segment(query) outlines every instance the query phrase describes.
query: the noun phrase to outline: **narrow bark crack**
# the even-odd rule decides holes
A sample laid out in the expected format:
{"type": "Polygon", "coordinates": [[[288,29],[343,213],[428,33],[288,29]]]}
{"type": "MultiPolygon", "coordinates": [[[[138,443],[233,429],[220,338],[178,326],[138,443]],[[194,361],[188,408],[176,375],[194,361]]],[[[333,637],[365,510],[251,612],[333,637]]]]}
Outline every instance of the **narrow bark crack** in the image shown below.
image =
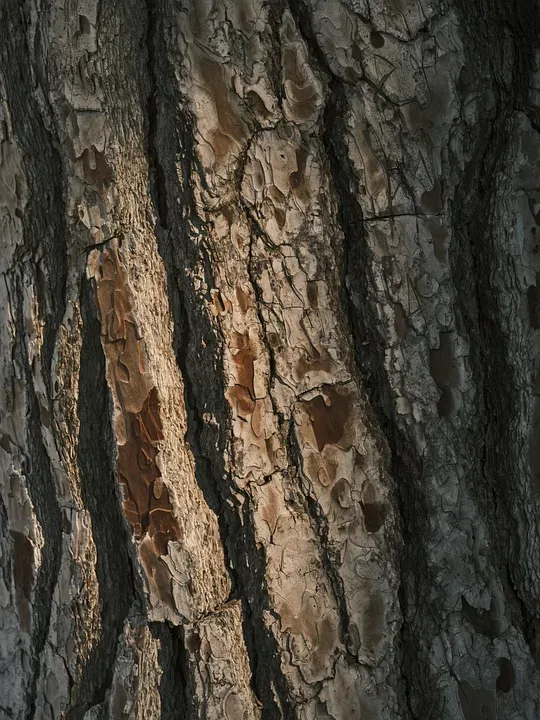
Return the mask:
{"type": "MultiPolygon", "coordinates": [[[[9,18],[0,17],[0,29],[16,21],[18,28],[12,28],[2,39],[2,45],[8,56],[8,62],[3,64],[13,76],[7,75],[5,86],[8,90],[7,104],[11,112],[16,141],[23,152],[25,176],[29,186],[28,202],[21,217],[24,243],[15,250],[15,261],[26,262],[30,253],[35,263],[35,287],[40,317],[43,322],[43,341],[42,352],[43,378],[50,396],[52,395],[51,380],[52,363],[58,332],[66,307],[66,287],[68,262],[64,171],[58,140],[48,128],[54,127],[53,114],[48,101],[49,86],[45,68],[38,64],[31,67],[27,61],[26,28],[30,22],[26,8],[10,0],[3,11],[9,18]],[[36,82],[43,102],[39,105],[36,99],[36,82]]],[[[39,25],[35,36],[39,51],[41,29],[39,25]]]]}
{"type": "MultiPolygon", "coordinates": [[[[33,650],[32,665],[27,693],[27,720],[31,720],[34,716],[36,709],[38,679],[40,675],[41,656],[48,637],[52,613],[54,609],[53,596],[59,573],[62,554],[62,520],[56,494],[56,488],[48,455],[44,446],[41,431],[41,416],[38,399],[34,389],[34,383],[26,345],[26,334],[22,308],[19,302],[14,310],[16,330],[16,337],[14,349],[14,360],[20,368],[24,369],[27,392],[26,396],[27,408],[26,465],[23,469],[33,508],[44,538],[41,561],[33,591],[32,618],[32,644],[33,650]]],[[[17,270],[12,277],[14,288],[13,297],[23,298],[23,281],[17,270]]]]}
{"type": "Polygon", "coordinates": [[[176,627],[166,622],[162,623],[154,622],[149,624],[149,629],[154,639],[159,641],[158,661],[162,672],[159,688],[161,711],[160,720],[197,720],[204,717],[194,700],[195,696],[189,675],[187,671],[189,661],[185,644],[185,633],[184,628],[180,626],[176,627]]]}
{"type": "Polygon", "coordinates": [[[167,191],[164,172],[160,159],[157,144],[158,122],[158,97],[159,89],[156,66],[158,61],[156,42],[159,38],[157,34],[157,28],[159,21],[158,13],[163,11],[159,0],[146,0],[147,10],[147,27],[146,38],[147,60],[147,70],[150,87],[147,102],[147,144],[150,163],[150,171],[153,182],[153,195],[160,226],[157,232],[167,230],[168,224],[168,206],[167,191]]]}
{"type": "Polygon", "coordinates": [[[265,304],[261,289],[257,280],[256,271],[253,256],[253,247],[254,237],[268,243],[268,239],[254,214],[249,207],[244,202],[244,209],[247,221],[250,228],[250,238],[249,251],[247,265],[248,276],[255,296],[256,304],[256,310],[261,332],[265,340],[265,345],[268,350],[268,358],[270,374],[268,392],[274,414],[278,420],[280,431],[285,438],[287,431],[287,423],[283,414],[280,410],[276,402],[271,388],[272,380],[280,378],[277,369],[275,355],[272,347],[268,340],[266,329],[266,322],[262,312],[262,308],[265,304]]]}
{"type": "Polygon", "coordinates": [[[137,560],[129,531],[121,509],[121,498],[115,475],[115,444],[111,422],[112,410],[105,372],[105,360],[101,344],[101,324],[97,316],[90,280],[83,279],[81,289],[81,311],[83,322],[79,388],[78,412],[80,427],[76,450],[79,470],[82,500],[91,517],[93,537],[96,549],[96,572],[99,588],[101,623],[100,634],[80,674],[80,678],[71,693],[71,706],[66,715],[67,720],[81,720],[89,708],[103,702],[112,682],[118,641],[130,609],[137,604],[141,609],[145,606],[144,593],[140,577],[136,569],[137,560]]]}

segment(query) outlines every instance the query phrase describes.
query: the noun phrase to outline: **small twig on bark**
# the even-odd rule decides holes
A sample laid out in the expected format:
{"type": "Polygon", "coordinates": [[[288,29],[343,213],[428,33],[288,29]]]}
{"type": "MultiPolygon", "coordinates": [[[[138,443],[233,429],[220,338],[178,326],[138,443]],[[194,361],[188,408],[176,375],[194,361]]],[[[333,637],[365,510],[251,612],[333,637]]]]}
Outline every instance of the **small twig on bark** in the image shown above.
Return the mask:
{"type": "Polygon", "coordinates": [[[122,233],[116,234],[110,236],[103,241],[98,243],[92,244],[86,246],[82,249],[81,254],[88,252],[94,249],[102,248],[106,245],[113,239],[118,239],[121,241],[123,238],[123,234],[122,233]]]}

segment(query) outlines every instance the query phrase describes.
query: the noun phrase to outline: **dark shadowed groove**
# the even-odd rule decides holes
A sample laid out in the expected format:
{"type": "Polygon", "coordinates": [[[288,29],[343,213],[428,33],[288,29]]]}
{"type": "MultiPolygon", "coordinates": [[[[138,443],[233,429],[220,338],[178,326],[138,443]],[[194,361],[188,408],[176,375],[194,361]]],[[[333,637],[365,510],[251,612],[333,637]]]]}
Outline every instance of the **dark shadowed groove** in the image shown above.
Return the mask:
{"type": "MultiPolygon", "coordinates": [[[[1,560],[1,564],[3,579],[7,592],[11,594],[15,589],[13,580],[14,566],[14,559],[11,553],[3,553],[1,560]]],[[[3,547],[9,547],[10,541],[10,535],[8,521],[8,513],[2,493],[0,493],[0,542],[3,547]]],[[[4,698],[0,696],[0,717],[5,718],[9,720],[14,717],[12,707],[4,705],[4,701],[9,702],[8,698],[4,698]]]]}
{"type": "Polygon", "coordinates": [[[231,560],[230,570],[235,590],[234,595],[242,601],[244,639],[249,657],[253,691],[262,704],[262,720],[295,720],[294,700],[290,697],[286,682],[280,669],[279,652],[275,639],[264,623],[263,617],[266,612],[276,616],[268,601],[268,593],[265,570],[266,564],[264,549],[257,547],[251,501],[249,493],[243,493],[243,503],[241,507],[237,498],[231,495],[234,506],[234,510],[224,509],[224,521],[228,554],[231,560]],[[279,707],[274,697],[273,688],[279,699],[279,707]]]}
{"type": "Polygon", "coordinates": [[[428,658],[419,654],[417,637],[422,634],[423,644],[439,630],[431,619],[424,590],[429,584],[429,566],[422,539],[428,533],[428,513],[421,487],[423,461],[414,450],[414,443],[398,425],[393,395],[384,365],[385,343],[379,331],[380,321],[377,313],[375,284],[370,269],[373,259],[365,238],[362,211],[357,199],[359,193],[354,170],[345,141],[347,130],[344,120],[347,116],[348,104],[345,86],[333,73],[316,38],[309,9],[303,0],[288,0],[291,11],[313,61],[329,78],[329,96],[324,113],[321,138],[325,151],[337,205],[337,219],[343,234],[343,260],[341,290],[341,305],[352,332],[359,385],[367,394],[374,416],[389,445],[396,500],[401,520],[398,526],[403,536],[394,540],[399,545],[402,539],[399,598],[403,619],[400,642],[401,674],[398,689],[403,717],[424,718],[433,710],[433,698],[438,695],[429,672],[428,658]]]}
{"type": "Polygon", "coordinates": [[[146,41],[147,59],[147,69],[149,84],[149,93],[147,99],[147,148],[150,161],[150,171],[152,182],[152,195],[159,223],[158,231],[163,232],[168,228],[168,206],[167,191],[164,170],[159,159],[157,134],[158,130],[158,96],[160,92],[157,77],[158,67],[160,63],[158,57],[162,51],[156,47],[156,40],[158,44],[161,39],[158,33],[158,26],[162,29],[162,18],[158,17],[158,13],[163,12],[163,5],[161,0],[146,0],[147,14],[146,41]]]}
{"type": "Polygon", "coordinates": [[[167,622],[154,622],[149,624],[149,629],[154,639],[159,642],[158,660],[162,673],[159,688],[161,711],[161,720],[201,720],[205,716],[200,714],[194,700],[195,696],[189,676],[186,672],[188,665],[187,651],[185,645],[185,635],[183,627],[176,627],[167,622]]]}
{"type": "MultiPolygon", "coordinates": [[[[38,297],[41,315],[45,322],[43,350],[43,364],[45,371],[45,380],[52,396],[51,367],[58,331],[64,315],[66,306],[66,288],[68,269],[68,254],[67,250],[66,203],[64,183],[64,172],[58,139],[48,134],[43,123],[38,121],[31,131],[31,138],[34,148],[30,156],[36,164],[35,181],[43,196],[46,209],[44,218],[27,207],[25,214],[29,224],[29,234],[34,240],[40,261],[37,265],[38,277],[38,297]]],[[[45,66],[38,65],[34,69],[43,93],[42,97],[48,98],[49,90],[45,66]]],[[[41,31],[48,26],[44,23],[37,23],[36,40],[36,53],[41,54],[41,31]]],[[[32,85],[29,77],[28,97],[32,97],[30,89],[32,85]]],[[[40,117],[37,104],[33,103],[36,114],[40,117]]],[[[22,67],[26,67],[26,48],[22,67]]],[[[50,113],[50,122],[52,126],[52,109],[50,113]]],[[[42,51],[42,57],[46,55],[46,51],[42,51]]],[[[17,13],[21,12],[18,5],[17,13]]]]}
{"type": "MultiPolygon", "coordinates": [[[[164,237],[170,238],[169,221],[169,206],[164,168],[159,155],[159,103],[161,91],[161,77],[159,84],[157,78],[161,68],[162,41],[164,6],[161,0],[146,0],[147,22],[145,39],[147,55],[146,69],[148,84],[146,102],[146,147],[149,160],[149,172],[150,192],[157,216],[155,231],[160,252],[164,237]]],[[[159,689],[161,709],[161,720],[197,720],[198,712],[195,702],[195,695],[190,682],[190,670],[183,628],[173,628],[169,623],[150,623],[150,630],[153,636],[161,642],[158,658],[162,673],[159,689]]],[[[177,314],[172,303],[171,280],[167,265],[167,275],[171,307],[174,319],[175,343],[177,335],[177,314]]],[[[186,343],[184,327],[179,328],[179,341],[182,346],[186,343]]]]}
{"type": "MultiPolygon", "coordinates": [[[[284,96],[284,90],[281,79],[282,78],[281,65],[281,45],[280,34],[282,23],[283,12],[287,4],[287,0],[272,0],[267,3],[268,19],[272,48],[267,59],[268,77],[279,107],[282,107],[284,96]]],[[[243,162],[241,166],[243,170],[245,164],[243,162]]]]}
{"type": "MultiPolygon", "coordinates": [[[[7,281],[13,291],[16,336],[14,354],[20,368],[24,368],[27,406],[25,475],[29,494],[44,540],[41,565],[37,571],[33,594],[31,643],[33,648],[26,700],[22,705],[29,720],[35,714],[41,657],[48,636],[53,608],[53,597],[61,562],[62,544],[61,515],[50,461],[42,439],[42,410],[34,389],[34,381],[26,347],[27,330],[23,316],[23,279],[20,272],[31,278],[37,296],[40,319],[43,323],[42,369],[44,382],[50,394],[52,360],[58,329],[65,310],[65,287],[67,268],[63,179],[60,157],[53,138],[49,133],[34,96],[35,82],[31,74],[26,43],[26,28],[29,22],[27,7],[13,0],[6,0],[0,7],[0,62],[5,81],[6,104],[9,108],[15,139],[21,152],[28,197],[24,213],[20,214],[23,230],[23,243],[15,249],[14,265],[19,267],[7,281]]],[[[51,415],[50,408],[43,408],[44,413],[51,415]]]]}
{"type": "Polygon", "coordinates": [[[362,212],[357,200],[357,190],[354,170],[345,144],[346,130],[342,118],[346,117],[347,101],[343,88],[337,81],[333,81],[324,119],[323,141],[328,161],[337,203],[337,219],[343,233],[342,306],[352,332],[358,381],[366,393],[377,423],[387,440],[390,452],[390,469],[394,484],[394,496],[400,516],[398,527],[402,534],[403,547],[400,553],[400,579],[399,600],[403,618],[400,642],[401,664],[401,681],[397,690],[402,700],[404,717],[406,708],[411,718],[426,717],[436,691],[429,674],[427,659],[419,655],[417,637],[421,630],[424,644],[429,636],[435,637],[438,628],[429,624],[424,590],[429,578],[428,562],[422,540],[428,533],[428,512],[421,488],[423,464],[415,449],[414,442],[399,425],[396,415],[394,399],[384,364],[386,346],[379,330],[380,320],[377,312],[375,283],[370,270],[373,260],[364,235],[362,212]],[[418,627],[418,617],[422,617],[422,626],[418,627]]]}
{"type": "MultiPolygon", "coordinates": [[[[7,592],[11,595],[13,587],[14,559],[11,553],[7,552],[2,555],[0,568],[2,568],[3,579],[7,592]]],[[[10,535],[8,521],[8,513],[2,493],[0,493],[0,542],[3,547],[9,547],[10,541],[10,535]]],[[[0,717],[13,718],[13,710],[3,704],[4,698],[0,697],[0,717]]]]}
{"type": "Polygon", "coordinates": [[[521,550],[514,517],[522,512],[510,480],[514,474],[520,451],[512,437],[513,420],[519,415],[513,367],[509,361],[506,337],[498,320],[504,313],[490,284],[490,277],[497,264],[491,239],[498,174],[503,172],[511,139],[512,115],[520,110],[529,115],[529,95],[534,63],[534,50],[540,33],[539,8],[535,0],[512,0],[506,3],[457,0],[456,7],[462,21],[467,68],[477,68],[477,78],[469,78],[469,83],[484,82],[479,98],[487,99],[479,108],[480,118],[466,136],[466,156],[469,160],[457,189],[452,208],[453,243],[448,251],[453,280],[457,290],[457,301],[469,339],[471,351],[470,361],[474,379],[482,398],[474,435],[471,439],[471,456],[478,457],[473,448],[482,447],[483,451],[473,472],[483,482],[471,482],[471,490],[476,496],[489,529],[493,564],[497,568],[515,624],[521,627],[536,662],[540,667],[540,613],[535,600],[518,577],[521,550]],[[514,54],[512,66],[508,67],[509,58],[504,33],[510,29],[514,54]],[[493,98],[493,106],[489,107],[490,92],[493,98]]]}
{"type": "Polygon", "coordinates": [[[208,316],[209,290],[213,287],[211,259],[204,240],[207,230],[196,213],[192,184],[196,173],[204,188],[204,176],[196,157],[192,119],[186,109],[181,110],[167,99],[178,96],[178,90],[173,87],[174,69],[170,67],[164,48],[163,26],[166,11],[157,0],[149,0],[148,57],[149,95],[147,125],[147,144],[151,161],[149,171],[152,197],[158,217],[156,229],[159,250],[167,272],[169,303],[174,322],[174,349],[178,366],[183,376],[187,419],[186,439],[194,454],[196,479],[210,508],[216,513],[232,587],[231,597],[241,601],[243,612],[243,631],[251,669],[252,689],[263,705],[263,720],[293,719],[294,712],[280,668],[276,642],[264,622],[264,613],[268,608],[264,553],[257,548],[248,492],[243,494],[243,504],[234,495],[233,480],[224,465],[231,429],[230,412],[226,401],[222,363],[223,351],[218,329],[208,316]],[[202,265],[208,294],[202,297],[194,287],[192,277],[199,272],[202,265]],[[273,686],[283,708],[283,716],[274,697],[273,686]],[[215,421],[209,423],[203,418],[208,413],[215,421]]]}
{"type": "Polygon", "coordinates": [[[100,635],[82,669],[80,680],[72,689],[72,704],[66,715],[67,720],[81,720],[88,708],[103,702],[112,681],[118,642],[129,610],[136,600],[143,604],[143,593],[139,577],[133,568],[135,560],[130,533],[121,510],[121,499],[114,472],[116,452],[111,420],[112,406],[105,373],[105,359],[101,343],[101,325],[96,313],[90,281],[83,278],[81,288],[81,312],[83,322],[79,380],[78,413],[80,426],[76,449],[82,500],[91,517],[93,538],[96,549],[96,572],[99,589],[101,622],[100,635]]]}
{"type": "MultiPolygon", "coordinates": [[[[65,220],[66,214],[63,181],[63,169],[57,141],[46,128],[51,125],[52,112],[45,118],[35,99],[36,80],[32,77],[32,69],[43,92],[42,98],[47,98],[48,89],[44,72],[39,66],[30,67],[26,42],[26,28],[29,24],[28,7],[14,0],[6,0],[0,9],[0,50],[1,64],[6,81],[7,101],[17,142],[21,150],[25,176],[28,187],[28,202],[21,216],[23,227],[24,244],[16,249],[15,258],[25,258],[30,251],[35,259],[35,284],[40,318],[43,322],[42,360],[44,381],[51,395],[51,366],[58,330],[65,311],[65,292],[67,273],[67,246],[65,220]]],[[[41,24],[39,22],[36,34],[36,51],[39,52],[41,24]]]]}
{"type": "MultiPolygon", "coordinates": [[[[33,592],[31,637],[33,650],[26,704],[26,719],[30,720],[35,717],[37,684],[40,673],[41,656],[48,636],[53,608],[53,596],[59,573],[62,553],[62,520],[49,458],[43,443],[41,432],[41,412],[36,394],[26,346],[26,333],[21,301],[14,309],[16,333],[14,348],[14,359],[18,366],[24,369],[26,393],[26,453],[23,469],[32,506],[43,535],[44,542],[41,552],[41,563],[38,570],[33,592]]],[[[12,298],[23,299],[23,281],[19,274],[13,273],[12,298]]]]}

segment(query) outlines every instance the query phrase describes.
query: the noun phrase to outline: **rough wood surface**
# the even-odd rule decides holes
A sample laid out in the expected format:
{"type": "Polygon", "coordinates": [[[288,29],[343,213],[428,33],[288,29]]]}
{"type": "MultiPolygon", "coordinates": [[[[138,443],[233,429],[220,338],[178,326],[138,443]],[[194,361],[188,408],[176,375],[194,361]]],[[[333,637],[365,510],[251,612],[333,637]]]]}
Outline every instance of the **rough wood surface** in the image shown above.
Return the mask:
{"type": "Polygon", "coordinates": [[[540,27],[537,0],[41,0],[5,0],[0,6],[0,717],[16,720],[416,720],[537,720],[540,716],[540,234],[540,27]]]}

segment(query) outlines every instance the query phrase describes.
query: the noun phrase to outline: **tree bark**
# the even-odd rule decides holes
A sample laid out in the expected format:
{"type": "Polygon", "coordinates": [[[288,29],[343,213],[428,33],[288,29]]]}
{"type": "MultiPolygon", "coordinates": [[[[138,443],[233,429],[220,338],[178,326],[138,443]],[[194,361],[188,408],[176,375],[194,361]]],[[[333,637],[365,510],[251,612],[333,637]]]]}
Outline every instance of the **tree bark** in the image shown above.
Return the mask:
{"type": "Polygon", "coordinates": [[[199,719],[404,720],[537,720],[540,716],[540,85],[538,4],[533,0],[90,0],[4,1],[0,8],[0,553],[0,716],[20,720],[199,719]]]}

